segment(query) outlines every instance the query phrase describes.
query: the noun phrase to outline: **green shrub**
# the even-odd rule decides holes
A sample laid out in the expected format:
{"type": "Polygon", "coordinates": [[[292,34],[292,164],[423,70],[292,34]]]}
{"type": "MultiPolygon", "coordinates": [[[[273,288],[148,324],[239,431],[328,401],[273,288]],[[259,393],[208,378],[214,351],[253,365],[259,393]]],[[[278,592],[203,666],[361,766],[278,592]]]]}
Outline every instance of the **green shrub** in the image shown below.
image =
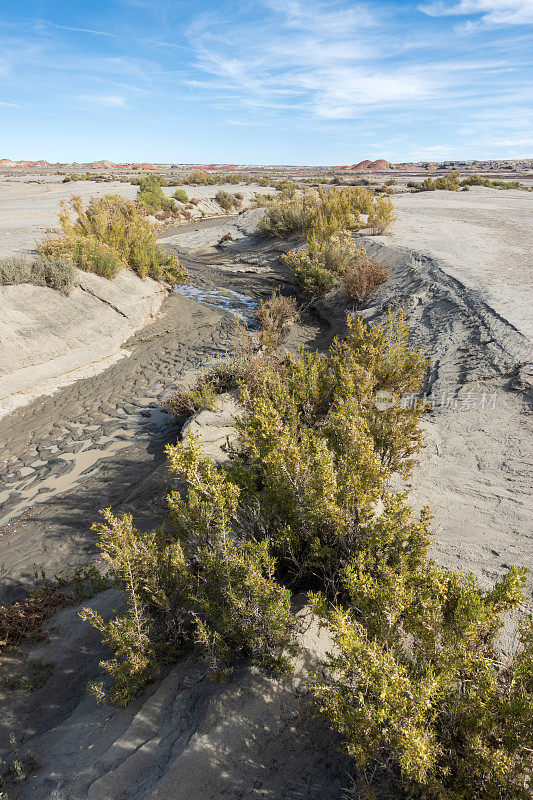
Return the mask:
{"type": "Polygon", "coordinates": [[[393,211],[394,207],[392,201],[389,197],[376,197],[368,216],[367,225],[372,235],[383,235],[386,231],[392,222],[396,220],[393,211]]]}
{"type": "Polygon", "coordinates": [[[177,200],[182,203],[186,204],[189,203],[189,199],[185,190],[183,189],[176,189],[174,193],[173,194],[173,198],[177,200]]]}
{"type": "Polygon", "coordinates": [[[52,258],[40,257],[33,262],[23,257],[11,257],[0,260],[0,285],[15,285],[25,283],[30,283],[37,286],[46,286],[66,294],[70,292],[75,282],[75,272],[72,260],[64,256],[60,255],[52,258]]]}
{"type": "Polygon", "coordinates": [[[489,188],[497,188],[506,190],[513,189],[525,189],[524,185],[517,181],[506,181],[492,180],[475,174],[469,176],[460,182],[461,187],[478,186],[483,186],[489,188]]]}
{"type": "Polygon", "coordinates": [[[258,224],[258,233],[263,236],[270,237],[287,238],[294,234],[303,235],[308,225],[310,211],[310,207],[316,204],[315,197],[309,194],[303,194],[291,199],[285,198],[269,200],[268,196],[262,195],[256,195],[257,205],[265,203],[267,207],[267,211],[258,224]]]}
{"type": "Polygon", "coordinates": [[[157,176],[148,176],[140,179],[137,200],[145,204],[150,209],[154,211],[164,210],[175,211],[175,203],[173,198],[168,198],[164,193],[161,187],[162,185],[161,179],[157,176]]]}
{"type": "Polygon", "coordinates": [[[243,173],[236,172],[210,173],[205,170],[195,170],[179,180],[186,185],[214,185],[227,184],[250,183],[254,182],[253,176],[243,173]]]}
{"type": "Polygon", "coordinates": [[[357,230],[366,226],[361,217],[362,213],[368,216],[368,224],[373,228],[383,231],[394,218],[392,214],[393,205],[389,198],[377,197],[372,191],[360,186],[334,187],[328,190],[307,191],[290,198],[283,197],[274,200],[267,205],[267,212],[258,225],[259,233],[265,236],[285,238],[294,234],[303,235],[312,233],[323,239],[327,239],[343,230],[357,230]]]}
{"type": "Polygon", "coordinates": [[[344,736],[347,748],[361,768],[370,762],[393,767],[409,796],[440,800],[525,800],[529,797],[533,735],[533,626],[522,629],[522,650],[515,655],[514,663],[502,669],[494,644],[505,612],[516,607],[523,599],[524,570],[512,570],[488,591],[480,590],[474,577],[437,567],[427,558],[426,518],[416,524],[399,496],[386,496],[383,514],[361,534],[344,575],[344,586],[350,597],[344,608],[333,608],[316,594],[313,605],[333,635],[335,655],[328,657],[326,677],[316,681],[314,691],[321,709],[344,736]]]}
{"type": "Polygon", "coordinates": [[[224,211],[228,213],[234,208],[235,204],[235,198],[230,194],[220,189],[215,196],[215,200],[217,201],[224,211]]]}
{"type": "Polygon", "coordinates": [[[313,232],[306,235],[306,247],[282,255],[281,261],[289,266],[294,274],[297,285],[311,294],[318,295],[325,293],[332,289],[338,281],[340,276],[347,270],[357,257],[358,251],[354,240],[348,232],[343,231],[326,239],[313,232]]]}
{"type": "Polygon", "coordinates": [[[114,680],[107,691],[102,681],[94,681],[89,687],[98,699],[124,706],[150,680],[158,674],[162,664],[174,661],[188,644],[193,643],[209,664],[213,677],[221,677],[235,659],[246,656],[270,669],[288,671],[292,647],[292,623],[289,592],[273,580],[274,563],[266,544],[236,538],[233,525],[238,509],[240,490],[203,455],[192,436],[187,445],[167,446],[171,470],[187,481],[187,493],[172,492],[168,499],[172,531],[155,530],[142,534],[133,527],[131,515],[115,518],[108,509],[105,513],[105,523],[95,526],[100,535],[99,543],[103,558],[109,565],[116,584],[125,590],[128,603],[127,612],[106,623],[92,609],[84,609],[82,617],[99,630],[116,655],[100,665],[114,680]]]}
{"type": "Polygon", "coordinates": [[[274,366],[266,369],[260,385],[250,399],[247,415],[237,424],[243,460],[236,467],[260,507],[264,535],[269,538],[282,580],[302,588],[320,584],[335,596],[338,578],[358,536],[359,525],[374,517],[375,503],[382,494],[385,479],[394,470],[407,477],[422,440],[418,424],[423,409],[421,403],[410,409],[401,408],[400,395],[419,389],[426,366],[421,353],[408,350],[406,321],[390,317],[388,329],[377,327],[367,329],[361,320],[349,322],[349,336],[343,341],[336,339],[327,356],[303,351],[298,359],[287,355],[282,373],[274,366]],[[384,411],[376,409],[375,397],[379,390],[390,392],[397,402],[384,411]]]}
{"type": "Polygon", "coordinates": [[[457,191],[461,185],[459,179],[461,173],[452,171],[452,172],[434,179],[430,177],[426,178],[420,183],[416,183],[412,182],[408,184],[420,192],[427,191],[444,190],[457,191]]]}
{"type": "Polygon", "coordinates": [[[366,257],[366,251],[364,247],[357,248],[356,242],[346,230],[325,239],[313,232],[306,236],[307,243],[304,248],[290,252],[281,256],[281,261],[289,266],[294,274],[297,285],[314,296],[329,292],[340,280],[345,296],[360,303],[373,291],[387,279],[388,271],[385,264],[375,259],[366,257]]]}
{"type": "Polygon", "coordinates": [[[125,266],[119,253],[114,249],[94,236],[86,236],[64,237],[58,236],[47,243],[43,247],[43,252],[50,256],[63,254],[69,258],[79,269],[97,274],[103,277],[110,278],[115,277],[119,270],[125,266]]]}
{"type": "Polygon", "coordinates": [[[80,196],[73,196],[68,203],[62,203],[60,218],[62,233],[46,240],[40,248],[42,253],[48,256],[57,256],[63,253],[71,256],[80,267],[112,277],[122,265],[131,269],[143,278],[148,277],[173,283],[184,279],[186,274],[175,253],[160,246],[156,241],[154,229],[138,204],[117,196],[107,195],[101,198],[92,198],[86,208],[80,196]],[[75,221],[71,217],[71,208],[76,215],[75,221]]]}

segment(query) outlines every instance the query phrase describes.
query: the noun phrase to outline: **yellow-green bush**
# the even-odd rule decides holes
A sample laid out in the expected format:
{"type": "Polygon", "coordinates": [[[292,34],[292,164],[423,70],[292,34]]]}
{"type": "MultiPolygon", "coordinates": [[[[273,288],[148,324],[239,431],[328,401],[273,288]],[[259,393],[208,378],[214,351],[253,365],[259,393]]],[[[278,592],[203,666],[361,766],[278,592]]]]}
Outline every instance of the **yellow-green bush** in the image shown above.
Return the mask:
{"type": "Polygon", "coordinates": [[[390,197],[380,196],[375,198],[369,213],[366,227],[369,227],[371,235],[380,235],[384,234],[392,222],[396,220],[393,212],[394,206],[390,197]]]}
{"type": "Polygon", "coordinates": [[[145,204],[150,210],[155,211],[163,210],[174,211],[176,207],[174,199],[166,196],[162,189],[162,185],[165,185],[158,176],[147,176],[139,180],[139,188],[137,196],[137,200],[145,204]]]}
{"type": "Polygon", "coordinates": [[[186,645],[194,644],[208,663],[213,677],[221,677],[236,658],[246,656],[270,669],[285,672],[289,669],[293,628],[289,592],[273,579],[275,565],[266,542],[258,543],[235,536],[234,526],[241,489],[203,455],[193,436],[187,445],[166,446],[171,471],[185,478],[187,485],[185,496],[174,490],[168,499],[172,531],[155,530],[144,534],[135,529],[130,514],[116,518],[107,509],[104,523],[94,526],[100,535],[99,543],[103,559],[109,565],[116,584],[125,591],[128,607],[125,613],[106,623],[91,608],[84,609],[81,616],[99,630],[116,655],[100,664],[114,681],[109,689],[102,681],[93,681],[88,688],[100,700],[126,705],[144,685],[158,674],[163,663],[175,661],[186,645]]]}
{"type": "Polygon", "coordinates": [[[312,294],[319,295],[331,290],[337,283],[341,282],[346,298],[361,303],[389,277],[386,265],[374,258],[368,258],[364,246],[358,247],[355,241],[348,231],[343,231],[326,238],[313,231],[305,236],[306,244],[303,248],[281,255],[281,261],[289,266],[294,274],[297,285],[312,294]]]}
{"type": "Polygon", "coordinates": [[[516,608],[523,600],[524,570],[513,569],[488,591],[481,590],[473,576],[437,567],[427,559],[428,539],[425,520],[413,522],[410,510],[398,496],[387,496],[382,516],[362,532],[342,580],[350,599],[342,606],[333,607],[317,594],[313,599],[314,607],[333,635],[335,655],[328,657],[326,677],[317,680],[313,689],[320,708],[344,737],[347,748],[360,767],[378,763],[395,771],[409,796],[434,800],[525,800],[530,796],[531,756],[533,741],[533,626],[523,627],[521,646],[509,664],[502,668],[495,641],[505,612],[516,608]]]}
{"type": "Polygon", "coordinates": [[[45,255],[57,255],[64,253],[72,257],[80,267],[112,277],[121,265],[131,269],[140,276],[173,282],[183,280],[186,274],[176,254],[160,246],[156,241],[154,229],[138,204],[115,195],[107,195],[101,198],[92,198],[86,208],[80,196],[73,196],[69,202],[63,202],[60,214],[61,233],[46,240],[40,248],[45,255]],[[72,210],[76,216],[74,221],[71,216],[72,210]]]}
{"type": "Polygon", "coordinates": [[[405,493],[390,492],[387,482],[393,471],[407,478],[421,443],[420,420],[424,403],[401,405],[400,397],[419,391],[427,365],[421,353],[410,349],[405,319],[390,317],[388,327],[367,328],[361,320],[350,320],[348,337],[336,340],[327,355],[301,351],[299,358],[289,355],[280,363],[269,361],[252,387],[243,385],[244,417],[237,423],[238,446],[229,467],[219,468],[203,457],[196,441],[168,448],[171,470],[185,479],[185,492],[173,491],[169,498],[171,529],[140,534],[128,516],[118,519],[109,514],[100,529],[102,553],[128,597],[128,613],[106,624],[91,611],[84,612],[116,653],[103,667],[115,680],[108,693],[98,682],[92,687],[97,695],[124,704],[161,668],[193,640],[218,675],[240,655],[285,672],[292,652],[292,623],[287,588],[310,590],[313,607],[332,634],[335,644],[312,688],[318,704],[360,766],[382,764],[396,773],[408,796],[431,800],[526,800],[530,795],[533,718],[533,627],[525,626],[511,662],[503,666],[495,648],[503,614],[521,604],[525,571],[513,569],[490,589],[481,589],[473,576],[441,568],[428,559],[429,510],[415,520],[405,493]],[[378,391],[389,392],[391,402],[385,410],[375,402],[378,391]]]}
{"type": "Polygon", "coordinates": [[[291,198],[284,197],[275,199],[268,204],[266,213],[259,224],[259,232],[264,236],[284,238],[294,234],[303,235],[313,233],[321,238],[327,239],[342,230],[358,230],[369,225],[372,232],[383,232],[394,218],[392,213],[393,207],[390,198],[377,196],[363,186],[351,186],[349,187],[333,187],[327,190],[321,188],[296,195],[291,198]],[[361,215],[367,215],[368,223],[364,222],[361,215]]]}
{"type": "Polygon", "coordinates": [[[59,236],[51,239],[43,245],[42,252],[49,257],[65,255],[81,270],[92,272],[101,276],[109,278],[115,277],[119,270],[126,266],[118,251],[108,245],[94,236],[59,236]]]}
{"type": "Polygon", "coordinates": [[[456,191],[461,187],[460,179],[460,172],[453,171],[445,175],[435,178],[428,177],[419,183],[412,183],[408,184],[420,192],[427,191],[443,190],[456,191]]]}

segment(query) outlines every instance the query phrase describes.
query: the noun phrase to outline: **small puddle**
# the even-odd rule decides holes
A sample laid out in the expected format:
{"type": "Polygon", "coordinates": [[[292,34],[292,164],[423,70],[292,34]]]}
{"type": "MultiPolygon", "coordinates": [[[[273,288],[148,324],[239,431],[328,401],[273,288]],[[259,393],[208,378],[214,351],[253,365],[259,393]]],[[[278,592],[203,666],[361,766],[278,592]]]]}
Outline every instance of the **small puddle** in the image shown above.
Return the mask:
{"type": "Polygon", "coordinates": [[[179,294],[203,304],[223,309],[237,318],[244,319],[250,328],[255,327],[254,314],[258,304],[256,300],[251,297],[230,289],[217,288],[211,289],[202,288],[191,285],[176,285],[174,291],[179,294]]]}

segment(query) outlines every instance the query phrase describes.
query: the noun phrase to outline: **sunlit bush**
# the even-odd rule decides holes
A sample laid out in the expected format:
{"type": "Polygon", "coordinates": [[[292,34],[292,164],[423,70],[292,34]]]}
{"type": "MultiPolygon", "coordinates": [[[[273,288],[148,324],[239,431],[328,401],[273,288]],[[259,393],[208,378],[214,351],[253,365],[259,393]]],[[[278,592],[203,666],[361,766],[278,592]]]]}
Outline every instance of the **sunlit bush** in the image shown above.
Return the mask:
{"type": "Polygon", "coordinates": [[[57,256],[63,253],[70,256],[79,267],[112,277],[121,266],[130,268],[140,276],[173,282],[182,280],[186,274],[175,253],[160,246],[156,241],[154,228],[136,203],[117,196],[107,195],[101,198],[92,198],[86,208],[80,196],[73,196],[70,201],[62,203],[60,218],[62,233],[49,237],[39,249],[46,255],[57,256]],[[72,210],[76,216],[73,221],[71,215],[72,210]]]}

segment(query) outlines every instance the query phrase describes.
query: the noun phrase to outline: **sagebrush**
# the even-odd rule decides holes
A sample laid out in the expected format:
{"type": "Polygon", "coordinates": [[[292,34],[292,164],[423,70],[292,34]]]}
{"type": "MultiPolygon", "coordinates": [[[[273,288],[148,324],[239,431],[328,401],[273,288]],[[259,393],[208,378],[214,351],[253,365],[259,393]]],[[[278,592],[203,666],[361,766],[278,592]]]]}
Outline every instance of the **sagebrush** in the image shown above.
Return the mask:
{"type": "Polygon", "coordinates": [[[114,195],[107,195],[101,198],[92,198],[86,208],[80,196],[73,196],[68,203],[63,201],[60,214],[61,233],[49,237],[40,247],[42,253],[51,258],[66,254],[81,268],[112,278],[121,267],[129,268],[143,278],[148,277],[173,283],[183,280],[187,274],[175,253],[162,247],[156,240],[154,229],[139,204],[114,195]]]}

